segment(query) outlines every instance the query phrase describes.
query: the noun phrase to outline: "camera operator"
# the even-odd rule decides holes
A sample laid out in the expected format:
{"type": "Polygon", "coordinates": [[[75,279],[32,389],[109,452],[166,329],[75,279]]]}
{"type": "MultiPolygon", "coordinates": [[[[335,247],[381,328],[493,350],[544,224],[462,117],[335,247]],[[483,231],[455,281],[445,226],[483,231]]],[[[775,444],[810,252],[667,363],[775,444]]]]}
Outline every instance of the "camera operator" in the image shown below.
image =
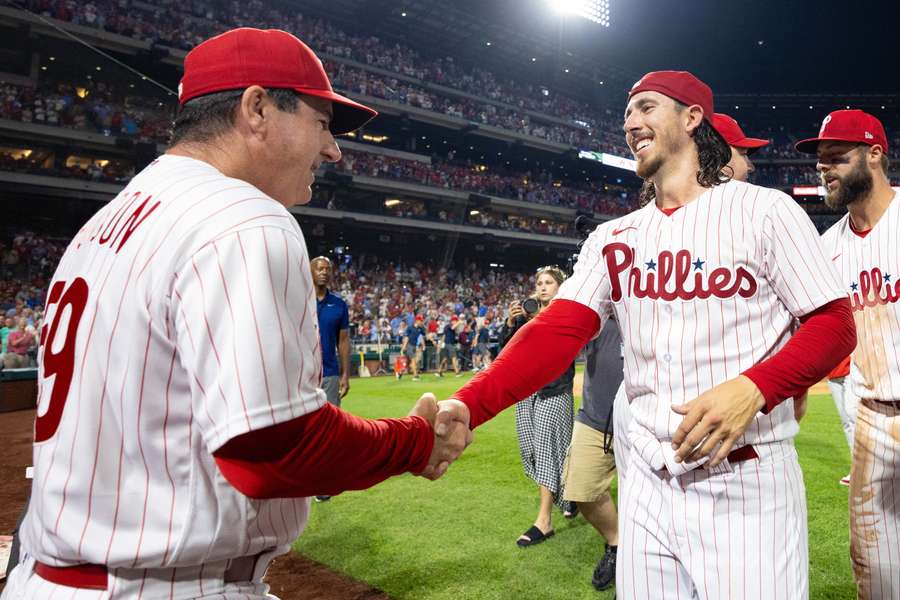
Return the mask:
{"type": "MultiPolygon", "coordinates": [[[[534,523],[517,541],[518,546],[525,547],[542,542],[554,534],[551,518],[551,510],[554,503],[563,511],[566,518],[575,516],[575,504],[563,500],[563,466],[573,427],[573,391],[574,363],[559,378],[529,397],[516,404],[516,430],[525,474],[539,485],[540,506],[537,518],[534,523]]],[[[547,266],[538,270],[535,279],[535,295],[521,302],[513,301],[510,305],[506,321],[500,333],[500,346],[504,346],[520,327],[546,307],[555,296],[566,276],[558,266],[547,266]]]]}

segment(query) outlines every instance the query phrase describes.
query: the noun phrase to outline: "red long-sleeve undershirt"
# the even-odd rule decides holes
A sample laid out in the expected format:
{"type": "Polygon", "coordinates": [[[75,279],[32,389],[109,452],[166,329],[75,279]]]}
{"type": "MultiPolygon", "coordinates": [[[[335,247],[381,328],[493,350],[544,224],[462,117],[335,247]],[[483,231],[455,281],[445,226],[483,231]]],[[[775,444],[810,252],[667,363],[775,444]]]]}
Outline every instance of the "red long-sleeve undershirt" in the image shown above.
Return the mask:
{"type": "Polygon", "coordinates": [[[244,495],[256,498],[301,497],[316,495],[334,495],[347,490],[366,489],[392,476],[407,472],[419,472],[425,469],[433,448],[434,436],[430,423],[421,417],[367,420],[352,415],[326,403],[321,409],[280,424],[246,433],[231,440],[212,454],[226,480],[244,495]]]}
{"type": "Polygon", "coordinates": [[[754,382],[765,398],[766,406],[762,412],[768,413],[786,398],[799,396],[814,384],[822,380],[856,348],[856,330],[849,299],[843,298],[831,302],[800,318],[801,326],[782,349],[770,358],[752,367],[743,373],[754,382]]]}
{"type": "Polygon", "coordinates": [[[570,300],[559,299],[554,301],[529,322],[518,330],[488,369],[479,373],[453,396],[468,406],[470,413],[470,426],[474,428],[488,420],[506,408],[529,396],[560,376],[569,366],[582,348],[599,330],[600,319],[596,312],[583,304],[570,300]]]}
{"type": "MultiPolygon", "coordinates": [[[[593,310],[575,301],[559,299],[555,301],[530,322],[520,329],[488,369],[480,373],[453,395],[469,407],[473,429],[506,408],[525,398],[559,376],[575,358],[581,349],[599,330],[600,319],[593,310]]],[[[844,298],[829,303],[803,317],[799,329],[782,349],[770,358],[744,372],[759,388],[767,403],[762,412],[768,412],[786,398],[798,395],[819,381],[856,346],[855,328],[848,299],[844,298]]]]}

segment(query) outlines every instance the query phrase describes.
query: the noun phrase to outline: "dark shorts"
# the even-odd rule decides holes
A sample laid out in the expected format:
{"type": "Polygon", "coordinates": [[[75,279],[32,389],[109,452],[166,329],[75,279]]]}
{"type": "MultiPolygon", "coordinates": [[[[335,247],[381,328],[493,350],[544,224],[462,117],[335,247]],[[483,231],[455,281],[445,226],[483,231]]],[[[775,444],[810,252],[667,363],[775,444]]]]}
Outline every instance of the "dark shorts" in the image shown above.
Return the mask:
{"type": "Polygon", "coordinates": [[[322,378],[322,388],[325,392],[327,400],[329,403],[340,408],[341,402],[339,387],[340,376],[327,376],[322,378]]]}

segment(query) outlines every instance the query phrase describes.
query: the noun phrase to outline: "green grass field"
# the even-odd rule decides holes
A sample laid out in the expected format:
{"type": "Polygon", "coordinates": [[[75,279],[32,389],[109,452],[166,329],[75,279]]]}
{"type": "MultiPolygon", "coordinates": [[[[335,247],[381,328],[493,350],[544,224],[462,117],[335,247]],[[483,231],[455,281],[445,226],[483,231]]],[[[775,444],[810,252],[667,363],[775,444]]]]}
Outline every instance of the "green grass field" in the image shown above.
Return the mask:
{"type": "MultiPolygon", "coordinates": [[[[382,590],[398,600],[519,599],[612,599],[612,591],[597,593],[590,584],[591,573],[601,554],[602,539],[582,517],[569,522],[554,510],[555,537],[536,547],[520,549],[514,540],[531,525],[537,510],[537,489],[523,474],[519,460],[512,408],[477,430],[474,443],[442,479],[434,483],[408,475],[394,478],[368,491],[345,493],[326,503],[314,504],[309,525],[294,547],[298,552],[382,590]]],[[[848,556],[847,488],[838,485],[838,480],[849,471],[849,454],[831,397],[812,396],[797,444],[805,476],[809,510],[810,554],[810,598],[821,600],[855,598],[848,556]]],[[[453,392],[464,379],[424,377],[419,382],[387,378],[353,379],[351,393],[344,403],[345,409],[365,417],[403,416],[421,393],[431,391],[441,398],[453,392]]]]}

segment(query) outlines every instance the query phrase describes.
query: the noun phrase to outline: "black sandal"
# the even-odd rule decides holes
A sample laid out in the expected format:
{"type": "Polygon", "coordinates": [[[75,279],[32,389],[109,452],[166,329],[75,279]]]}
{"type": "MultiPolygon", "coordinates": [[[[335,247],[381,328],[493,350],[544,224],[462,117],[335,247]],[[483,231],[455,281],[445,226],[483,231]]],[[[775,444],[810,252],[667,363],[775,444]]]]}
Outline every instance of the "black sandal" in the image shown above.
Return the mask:
{"type": "Polygon", "coordinates": [[[552,530],[546,533],[542,532],[537,526],[533,525],[516,541],[517,545],[521,547],[526,547],[540,543],[553,536],[556,533],[552,530]]]}
{"type": "Polygon", "coordinates": [[[577,502],[569,502],[569,508],[562,512],[565,519],[573,519],[577,517],[579,513],[579,508],[577,502]]]}

